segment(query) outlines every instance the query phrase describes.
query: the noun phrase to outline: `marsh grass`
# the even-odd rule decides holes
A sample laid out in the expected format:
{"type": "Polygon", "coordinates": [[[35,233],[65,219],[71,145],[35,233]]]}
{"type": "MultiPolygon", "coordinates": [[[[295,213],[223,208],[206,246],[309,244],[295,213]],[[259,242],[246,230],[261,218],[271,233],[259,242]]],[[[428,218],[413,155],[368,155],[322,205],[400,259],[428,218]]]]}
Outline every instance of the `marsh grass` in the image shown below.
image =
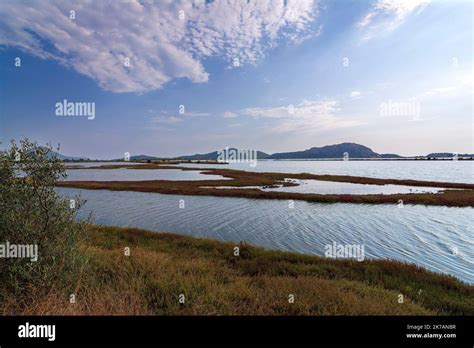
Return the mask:
{"type": "Polygon", "coordinates": [[[94,226],[88,233],[87,242],[80,247],[90,262],[89,267],[82,275],[74,305],[68,302],[68,293],[59,288],[47,297],[37,298],[33,304],[19,313],[14,300],[9,299],[3,308],[3,314],[116,315],[365,315],[474,315],[474,288],[451,277],[432,273],[414,265],[385,260],[363,261],[336,260],[307,255],[262,249],[242,243],[236,244],[162,233],[154,233],[136,229],[99,226],[94,226]],[[240,246],[240,256],[233,256],[234,246],[240,246]],[[185,295],[185,304],[180,304],[178,300],[179,293],[185,295]],[[124,247],[130,247],[130,256],[124,256],[124,247]],[[398,303],[398,294],[404,294],[404,303],[398,303]],[[289,294],[294,294],[294,304],[288,301],[289,294]]]}

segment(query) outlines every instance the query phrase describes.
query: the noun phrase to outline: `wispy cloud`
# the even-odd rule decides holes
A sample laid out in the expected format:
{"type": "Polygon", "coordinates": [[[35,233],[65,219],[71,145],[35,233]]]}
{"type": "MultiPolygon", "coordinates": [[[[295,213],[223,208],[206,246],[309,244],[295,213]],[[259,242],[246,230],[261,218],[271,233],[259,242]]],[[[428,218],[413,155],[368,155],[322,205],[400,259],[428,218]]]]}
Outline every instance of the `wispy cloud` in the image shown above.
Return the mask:
{"type": "Polygon", "coordinates": [[[223,113],[223,117],[226,118],[234,118],[238,116],[237,114],[231,111],[226,111],[223,113]]]}
{"type": "Polygon", "coordinates": [[[338,108],[338,101],[331,99],[320,101],[305,100],[299,104],[275,107],[263,107],[247,108],[241,111],[245,115],[256,117],[285,118],[303,118],[314,117],[320,115],[332,114],[336,112],[338,108]]]}
{"type": "Polygon", "coordinates": [[[180,118],[175,116],[157,116],[150,119],[150,123],[157,125],[169,125],[179,123],[183,121],[184,120],[180,118]]]}
{"type": "Polygon", "coordinates": [[[203,117],[212,115],[210,113],[200,112],[185,112],[183,115],[183,116],[188,117],[203,117]]]}
{"type": "Polygon", "coordinates": [[[416,97],[416,99],[434,99],[438,100],[446,98],[458,97],[463,96],[468,96],[474,94],[474,73],[467,71],[463,73],[453,77],[450,81],[446,81],[444,85],[442,85],[438,82],[438,86],[430,88],[420,93],[416,97]],[[446,82],[451,82],[449,84],[446,82]]]}
{"type": "Polygon", "coordinates": [[[368,13],[357,23],[357,27],[363,31],[363,37],[362,41],[366,41],[371,39],[378,34],[385,33],[393,30],[405,21],[406,17],[416,10],[418,14],[431,0],[378,0],[370,9],[368,13]]]}
{"type": "Polygon", "coordinates": [[[302,132],[308,132],[349,127],[360,125],[360,121],[343,117],[337,115],[340,110],[340,101],[333,99],[327,99],[323,100],[306,100],[297,105],[293,105],[276,107],[267,107],[249,108],[242,110],[241,114],[258,118],[262,117],[267,118],[280,119],[277,123],[267,127],[269,131],[280,133],[299,131],[302,132]]]}
{"type": "Polygon", "coordinates": [[[349,94],[349,96],[352,100],[353,99],[358,99],[362,97],[362,92],[357,90],[353,91],[349,94]]]}
{"type": "Polygon", "coordinates": [[[113,1],[109,0],[93,1],[27,1],[23,2],[4,0],[0,9],[2,24],[0,28],[0,44],[13,46],[43,59],[53,59],[96,81],[103,89],[114,92],[144,92],[159,88],[167,82],[176,78],[187,78],[196,83],[208,82],[209,76],[201,62],[207,57],[215,56],[230,62],[237,58],[240,64],[254,63],[261,59],[267,51],[283,41],[298,41],[307,37],[313,29],[312,25],[318,14],[317,5],[314,0],[272,0],[246,1],[237,0],[208,2],[204,0],[160,1],[113,1]]]}

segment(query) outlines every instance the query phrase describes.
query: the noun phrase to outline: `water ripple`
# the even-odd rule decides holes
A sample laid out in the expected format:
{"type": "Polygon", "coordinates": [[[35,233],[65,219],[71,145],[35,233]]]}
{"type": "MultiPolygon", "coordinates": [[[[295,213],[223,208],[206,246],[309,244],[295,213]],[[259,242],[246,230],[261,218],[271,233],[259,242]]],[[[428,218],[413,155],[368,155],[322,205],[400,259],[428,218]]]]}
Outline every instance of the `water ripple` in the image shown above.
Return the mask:
{"type": "Polygon", "coordinates": [[[407,205],[399,209],[397,205],[370,205],[339,203],[327,204],[295,201],[294,209],[290,209],[287,201],[273,200],[254,200],[242,198],[165,195],[150,193],[98,190],[83,190],[60,188],[59,193],[72,196],[79,192],[87,202],[80,213],[82,217],[92,210],[97,223],[122,226],[133,226],[158,231],[163,231],[236,242],[244,241],[265,247],[319,255],[324,255],[324,246],[332,243],[363,244],[366,258],[391,258],[414,263],[438,272],[450,274],[470,283],[474,283],[473,267],[474,263],[474,236],[471,223],[474,208],[455,208],[414,205],[407,205]],[[182,198],[185,203],[184,209],[180,209],[179,203],[182,198]]]}

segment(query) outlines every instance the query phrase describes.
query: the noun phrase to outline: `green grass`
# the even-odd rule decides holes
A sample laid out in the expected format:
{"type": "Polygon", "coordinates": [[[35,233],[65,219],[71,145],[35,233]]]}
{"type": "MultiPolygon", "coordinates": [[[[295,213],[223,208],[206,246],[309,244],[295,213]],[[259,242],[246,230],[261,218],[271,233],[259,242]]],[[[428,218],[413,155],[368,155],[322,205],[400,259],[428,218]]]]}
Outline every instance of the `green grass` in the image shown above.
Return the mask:
{"type": "Polygon", "coordinates": [[[385,260],[363,261],[336,260],[307,255],[262,249],[245,244],[226,243],[217,241],[126,228],[93,226],[82,249],[90,260],[76,289],[76,304],[68,303],[68,294],[58,289],[43,298],[35,300],[29,307],[20,311],[13,298],[6,302],[3,308],[3,314],[54,314],[117,315],[121,314],[170,315],[431,315],[474,315],[474,288],[453,278],[429,272],[414,265],[385,260]],[[240,256],[233,256],[234,246],[240,246],[240,256]],[[181,304],[178,300],[180,294],[185,294],[185,303],[181,304]],[[289,294],[294,294],[295,303],[288,303],[289,294]],[[404,294],[404,303],[398,303],[398,294],[404,294]],[[124,256],[125,247],[130,247],[130,256],[124,256]]]}

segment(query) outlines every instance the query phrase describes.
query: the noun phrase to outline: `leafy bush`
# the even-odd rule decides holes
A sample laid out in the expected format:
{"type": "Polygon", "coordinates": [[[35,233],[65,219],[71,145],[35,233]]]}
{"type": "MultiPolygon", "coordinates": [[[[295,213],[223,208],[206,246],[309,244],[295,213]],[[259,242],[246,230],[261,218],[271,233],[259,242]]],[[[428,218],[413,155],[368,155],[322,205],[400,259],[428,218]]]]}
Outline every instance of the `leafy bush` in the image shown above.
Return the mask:
{"type": "Polygon", "coordinates": [[[65,166],[57,157],[51,146],[41,147],[25,139],[18,144],[13,140],[9,149],[0,153],[0,244],[5,246],[9,243],[19,245],[37,245],[38,257],[36,262],[28,258],[0,258],[0,301],[9,298],[14,298],[19,305],[28,305],[29,299],[48,294],[51,290],[66,289],[72,292],[76,288],[80,271],[86,263],[79,250],[79,240],[89,225],[88,221],[76,223],[75,218],[77,211],[84,202],[78,196],[72,200],[62,197],[55,191],[54,186],[57,181],[66,177],[65,166]]]}

